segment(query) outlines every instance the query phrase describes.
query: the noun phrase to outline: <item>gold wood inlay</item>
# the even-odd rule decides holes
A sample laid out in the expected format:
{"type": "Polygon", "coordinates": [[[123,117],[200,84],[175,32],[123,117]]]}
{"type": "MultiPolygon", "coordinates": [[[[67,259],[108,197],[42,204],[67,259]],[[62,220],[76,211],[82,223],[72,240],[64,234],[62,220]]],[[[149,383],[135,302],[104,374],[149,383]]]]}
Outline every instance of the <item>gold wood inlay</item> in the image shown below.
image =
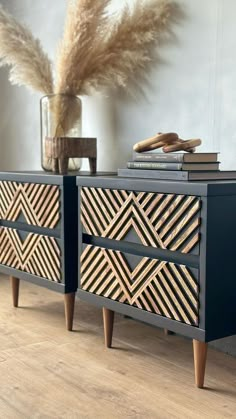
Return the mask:
{"type": "Polygon", "coordinates": [[[142,258],[134,270],[130,269],[129,265],[124,256],[121,252],[87,245],[83,253],[81,259],[81,283],[82,289],[122,302],[148,310],[188,324],[197,324],[198,320],[194,307],[198,310],[198,288],[194,279],[191,274],[184,265],[179,265],[178,271],[175,264],[146,258],[142,258]],[[83,257],[86,251],[87,257],[83,257]],[[189,300],[186,297],[188,294],[189,300]]]}
{"type": "Polygon", "coordinates": [[[9,181],[0,181],[0,218],[10,221],[17,221],[19,217],[22,213],[28,224],[36,225],[40,227],[50,228],[55,228],[59,221],[60,217],[60,189],[58,185],[48,185],[32,183],[20,183],[9,181]]]}
{"type": "Polygon", "coordinates": [[[0,254],[0,264],[4,265],[36,275],[53,281],[60,282],[61,262],[61,252],[55,238],[32,233],[28,234],[24,241],[21,240],[17,230],[12,229],[5,227],[0,227],[0,246],[3,250],[0,254]]]}

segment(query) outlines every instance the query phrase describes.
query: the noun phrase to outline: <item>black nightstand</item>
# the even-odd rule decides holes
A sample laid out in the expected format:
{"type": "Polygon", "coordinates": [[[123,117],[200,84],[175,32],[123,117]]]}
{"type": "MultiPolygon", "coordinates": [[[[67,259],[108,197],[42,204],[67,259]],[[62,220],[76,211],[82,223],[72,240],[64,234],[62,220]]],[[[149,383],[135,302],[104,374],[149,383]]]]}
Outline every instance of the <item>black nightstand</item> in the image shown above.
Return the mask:
{"type": "Polygon", "coordinates": [[[77,289],[78,257],[78,219],[77,198],[76,175],[63,176],[42,172],[0,172],[0,272],[10,275],[12,284],[14,306],[18,307],[19,280],[22,279],[64,294],[66,322],[67,330],[72,330],[75,294],[77,289]]]}
{"type": "Polygon", "coordinates": [[[116,311],[151,324],[185,335],[193,339],[196,383],[197,387],[203,387],[207,349],[207,342],[235,334],[236,330],[236,290],[235,267],[236,207],[236,181],[204,182],[160,181],[111,177],[103,178],[83,178],[79,176],[77,180],[80,212],[79,237],[80,274],[78,294],[80,298],[103,307],[104,317],[105,338],[107,346],[111,346],[114,312],[116,311]]]}

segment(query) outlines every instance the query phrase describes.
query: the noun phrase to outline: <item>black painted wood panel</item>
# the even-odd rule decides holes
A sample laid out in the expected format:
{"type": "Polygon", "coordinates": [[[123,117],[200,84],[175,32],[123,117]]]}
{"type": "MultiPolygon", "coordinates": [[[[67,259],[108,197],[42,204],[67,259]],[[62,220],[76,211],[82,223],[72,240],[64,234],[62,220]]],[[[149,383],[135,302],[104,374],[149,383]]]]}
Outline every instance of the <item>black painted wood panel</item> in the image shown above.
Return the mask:
{"type": "MultiPolygon", "coordinates": [[[[81,188],[125,191],[128,195],[132,190],[135,196],[140,193],[187,195],[196,196],[201,202],[201,220],[200,229],[199,256],[192,254],[184,254],[184,262],[190,268],[198,267],[199,271],[198,282],[199,324],[195,326],[171,319],[157,313],[150,312],[143,307],[135,307],[125,302],[118,301],[103,295],[99,295],[81,287],[84,280],[82,271],[79,278],[80,284],[79,293],[80,297],[93,303],[126,314],[143,321],[181,333],[192,338],[198,339],[206,342],[232,335],[236,333],[236,311],[235,250],[236,224],[235,220],[236,210],[236,181],[202,182],[181,182],[134,179],[109,177],[105,178],[87,178],[77,177],[77,184],[81,193],[81,188]]],[[[113,238],[98,235],[99,231],[90,231],[84,226],[84,234],[82,234],[82,224],[80,221],[79,230],[79,255],[83,253],[82,241],[86,246],[99,247],[101,252],[105,253],[118,252],[127,252],[132,256],[132,251],[137,256],[150,257],[154,259],[165,259],[165,251],[167,262],[182,263],[181,252],[172,251],[173,258],[170,257],[170,251],[156,248],[149,244],[148,246],[132,239],[132,235],[128,233],[126,242],[119,237],[113,238]]],[[[87,216],[93,218],[94,212],[93,207],[91,211],[87,209],[87,216]]],[[[91,220],[86,219],[87,227],[91,220]]],[[[79,201],[81,206],[81,198],[79,192],[79,201]]],[[[120,263],[115,264],[117,270],[120,263]]],[[[113,214],[113,218],[117,215],[113,214]]]]}
{"type": "Polygon", "coordinates": [[[78,284],[78,216],[76,174],[64,176],[43,172],[0,172],[0,271],[57,291],[67,293],[76,291],[78,284]]]}

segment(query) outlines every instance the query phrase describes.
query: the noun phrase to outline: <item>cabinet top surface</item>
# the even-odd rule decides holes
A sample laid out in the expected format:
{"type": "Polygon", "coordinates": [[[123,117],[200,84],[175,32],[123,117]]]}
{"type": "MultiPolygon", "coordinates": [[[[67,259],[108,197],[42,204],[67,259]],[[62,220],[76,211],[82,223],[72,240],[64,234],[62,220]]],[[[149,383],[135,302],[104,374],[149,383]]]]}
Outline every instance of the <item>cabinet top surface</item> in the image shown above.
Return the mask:
{"type": "Polygon", "coordinates": [[[161,180],[134,178],[128,178],[108,175],[100,176],[83,176],[79,174],[77,177],[77,185],[81,187],[82,186],[106,188],[123,189],[152,192],[160,192],[182,194],[189,194],[203,196],[235,195],[236,195],[236,180],[201,181],[183,181],[161,180]]]}
{"type": "Polygon", "coordinates": [[[63,184],[63,180],[65,176],[58,174],[56,174],[51,172],[37,171],[3,171],[5,172],[0,172],[0,181],[7,181],[26,182],[56,184],[61,185],[59,184],[63,184]]]}
{"type": "Polygon", "coordinates": [[[109,172],[99,172],[95,174],[91,174],[90,172],[71,172],[66,175],[56,174],[52,172],[38,171],[0,171],[0,180],[26,182],[30,182],[55,184],[62,185],[66,180],[73,182],[77,181],[77,185],[81,186],[121,189],[126,189],[139,191],[156,192],[183,194],[189,194],[203,196],[236,195],[236,180],[201,181],[183,181],[161,180],[118,177],[115,173],[109,172]]]}
{"type": "MultiPolygon", "coordinates": [[[[65,183],[75,184],[78,174],[85,176],[91,176],[89,172],[70,172],[66,175],[57,174],[57,173],[42,171],[44,170],[35,171],[0,171],[0,181],[10,181],[36,183],[42,183],[49,184],[62,185],[65,183]]],[[[93,176],[103,177],[101,176],[109,174],[110,176],[114,173],[100,172],[93,176]]]]}

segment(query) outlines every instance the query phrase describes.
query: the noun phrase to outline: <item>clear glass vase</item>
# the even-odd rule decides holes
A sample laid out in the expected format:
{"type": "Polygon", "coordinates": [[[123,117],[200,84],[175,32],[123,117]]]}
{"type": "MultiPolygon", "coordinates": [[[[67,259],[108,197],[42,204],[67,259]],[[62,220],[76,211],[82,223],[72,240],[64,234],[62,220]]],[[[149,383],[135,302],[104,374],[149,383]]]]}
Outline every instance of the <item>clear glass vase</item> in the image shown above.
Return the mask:
{"type": "MultiPolygon", "coordinates": [[[[81,137],[81,130],[82,106],[81,99],[77,96],[62,94],[53,94],[42,97],[40,101],[41,136],[41,162],[42,168],[46,171],[52,171],[52,159],[46,155],[45,144],[46,137],[81,137]]],[[[71,171],[76,171],[80,169],[80,164],[81,162],[79,158],[69,158],[69,165],[68,169],[71,171]]]]}

